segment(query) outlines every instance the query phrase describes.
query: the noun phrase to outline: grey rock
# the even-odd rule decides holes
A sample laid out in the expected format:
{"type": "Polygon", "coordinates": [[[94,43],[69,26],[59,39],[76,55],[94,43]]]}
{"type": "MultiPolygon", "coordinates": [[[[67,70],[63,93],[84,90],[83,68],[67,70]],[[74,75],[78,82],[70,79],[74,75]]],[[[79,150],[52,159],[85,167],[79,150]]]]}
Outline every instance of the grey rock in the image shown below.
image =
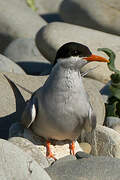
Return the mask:
{"type": "Polygon", "coordinates": [[[41,60],[48,62],[40,53],[35,44],[34,39],[22,38],[18,38],[16,39],[10,43],[8,47],[5,49],[4,54],[4,55],[8,57],[14,61],[17,62],[26,60],[27,61],[31,60],[35,60],[39,62],[41,60]]]}
{"type": "MultiPolygon", "coordinates": [[[[55,22],[54,23],[50,23],[46,26],[40,29],[36,36],[36,42],[37,46],[40,51],[49,61],[54,62],[55,57],[58,49],[61,46],[65,43],[72,41],[73,42],[78,42],[88,46],[92,52],[98,54],[98,55],[102,55],[108,58],[106,55],[101,52],[97,52],[97,48],[102,48],[104,47],[112,49],[117,55],[116,60],[116,67],[120,66],[119,56],[120,52],[120,37],[102,32],[78,26],[65,23],[55,22]]],[[[88,64],[83,68],[83,71],[87,70],[92,67],[99,65],[95,70],[88,73],[89,77],[96,79],[104,83],[108,82],[109,79],[110,81],[110,76],[112,72],[110,72],[108,68],[106,63],[97,62],[93,62],[88,64]]]]}
{"type": "MultiPolygon", "coordinates": [[[[35,0],[34,2],[35,12],[39,15],[46,21],[49,23],[49,22],[62,21],[60,16],[59,13],[59,9],[60,3],[63,1],[61,0],[56,0],[58,1],[54,0],[48,1],[49,0],[43,1],[45,0],[35,0]]],[[[28,6],[27,1],[23,0],[20,1],[25,5],[23,6],[28,6]]],[[[16,0],[18,1],[20,0],[16,0]]]]}
{"type": "Polygon", "coordinates": [[[18,65],[11,60],[4,56],[0,54],[0,72],[10,72],[22,74],[25,74],[24,70],[18,65]]]}
{"type": "Polygon", "coordinates": [[[96,155],[109,156],[113,157],[120,158],[120,134],[114,130],[110,128],[103,126],[98,125],[94,133],[94,136],[90,134],[88,134],[86,135],[84,140],[82,141],[85,141],[89,143],[90,145],[91,143],[92,149],[91,154],[96,155]]]}
{"type": "Polygon", "coordinates": [[[54,164],[48,168],[46,168],[46,170],[53,180],[64,180],[62,179],[69,180],[108,180],[116,180],[120,179],[120,175],[119,171],[120,165],[120,160],[116,158],[106,157],[92,157],[90,158],[83,158],[83,159],[61,162],[54,164]]]}
{"type": "Polygon", "coordinates": [[[4,53],[5,55],[6,56],[11,59],[18,64],[24,69],[27,74],[38,75],[45,75],[49,74],[52,68],[52,66],[42,55],[38,50],[35,44],[34,39],[20,38],[18,38],[10,43],[8,47],[6,48],[4,53]]]}
{"type": "MultiPolygon", "coordinates": [[[[34,3],[34,4],[36,8],[36,12],[40,14],[40,15],[43,14],[55,13],[59,11],[59,7],[61,2],[63,1],[61,0],[56,0],[58,1],[54,0],[50,0],[52,1],[46,0],[47,1],[41,0],[35,0],[34,3]]],[[[23,0],[20,1],[25,5],[23,6],[28,6],[26,2],[23,0]]],[[[19,0],[15,0],[18,1],[19,3],[19,0]]]]}
{"type": "Polygon", "coordinates": [[[105,123],[106,126],[115,130],[119,133],[120,133],[120,118],[111,116],[108,116],[107,118],[106,116],[105,123]]]}
{"type": "Polygon", "coordinates": [[[49,164],[46,158],[42,153],[33,143],[26,139],[21,137],[11,137],[13,138],[9,138],[9,142],[10,142],[17,146],[32,157],[42,168],[45,168],[49,166],[49,164]]]}
{"type": "MultiPolygon", "coordinates": [[[[69,155],[65,156],[61,158],[56,161],[55,161],[50,165],[53,165],[54,163],[54,165],[58,163],[59,164],[61,162],[69,162],[77,159],[76,156],[72,155],[69,155]]],[[[81,152],[81,151],[80,150],[80,152],[81,152]]]]}
{"type": "Polygon", "coordinates": [[[8,43],[12,40],[10,39],[14,39],[18,37],[34,38],[34,37],[36,33],[42,26],[46,25],[46,22],[31,9],[25,5],[21,1],[11,0],[12,1],[7,0],[5,1],[1,1],[0,4],[0,10],[1,14],[0,23],[0,36],[2,41],[0,41],[0,46],[4,44],[4,48],[7,44],[6,39],[8,42],[8,43]]]}
{"type": "Polygon", "coordinates": [[[97,29],[103,31],[120,35],[120,30],[119,32],[120,27],[119,23],[120,15],[120,4],[119,0],[112,0],[108,1],[100,0],[91,0],[91,1],[90,5],[87,0],[81,1],[83,0],[64,0],[61,5],[60,10],[60,14],[63,20],[66,22],[78,25],[85,26],[90,28],[97,29]],[[95,10],[96,8],[96,12],[95,10]]]}
{"type": "Polygon", "coordinates": [[[50,0],[52,1],[46,0],[48,1],[40,0],[36,0],[35,2],[37,10],[38,13],[39,11],[39,14],[46,14],[50,13],[48,14],[52,13],[56,13],[57,12],[58,14],[59,10],[59,7],[62,1],[63,0],[56,0],[58,1],[54,0],[50,0]],[[41,5],[44,10],[42,13],[41,5]]]}
{"type": "MultiPolygon", "coordinates": [[[[0,97],[1,101],[0,106],[0,115],[1,113],[0,122],[0,137],[3,138],[8,138],[9,129],[12,124],[20,120],[18,114],[17,116],[16,111],[15,98],[13,92],[6,79],[0,73],[0,97]]],[[[103,124],[104,120],[105,113],[105,109],[104,104],[102,98],[95,85],[91,83],[90,79],[85,78],[84,83],[89,94],[91,103],[94,108],[95,114],[96,112],[98,124],[103,124]]],[[[9,77],[12,81],[33,92],[37,89],[43,85],[47,78],[47,76],[35,76],[21,75],[17,75],[13,73],[5,73],[7,77],[9,77]]],[[[29,99],[31,96],[31,94],[30,94],[24,90],[22,88],[18,87],[23,96],[24,96],[25,100],[29,99]]],[[[18,106],[18,109],[21,109],[21,107],[19,108],[18,106]]]]}
{"type": "Polygon", "coordinates": [[[49,180],[51,179],[49,176],[42,167],[39,166],[38,163],[33,160],[33,158],[26,153],[21,150],[21,149],[9,142],[2,139],[0,139],[0,148],[1,152],[0,171],[0,179],[4,180],[13,179],[22,180],[22,179],[26,180],[31,179],[29,180],[38,179],[45,180],[49,180]]]}
{"type": "Polygon", "coordinates": [[[87,158],[91,157],[91,155],[84,152],[78,151],[80,152],[77,152],[75,156],[76,156],[77,159],[87,158]]]}

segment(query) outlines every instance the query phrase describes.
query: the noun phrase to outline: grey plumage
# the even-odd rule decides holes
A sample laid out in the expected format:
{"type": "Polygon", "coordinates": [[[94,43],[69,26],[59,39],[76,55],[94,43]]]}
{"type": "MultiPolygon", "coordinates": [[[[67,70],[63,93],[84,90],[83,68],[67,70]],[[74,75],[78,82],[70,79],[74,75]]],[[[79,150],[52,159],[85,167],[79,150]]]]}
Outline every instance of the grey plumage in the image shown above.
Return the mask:
{"type": "Polygon", "coordinates": [[[41,88],[34,92],[30,100],[28,101],[22,116],[21,122],[26,128],[31,127],[34,133],[47,139],[65,140],[68,139],[72,141],[77,139],[83,129],[86,131],[90,131],[95,128],[96,124],[96,119],[91,106],[87,95],[82,82],[82,78],[80,72],[81,67],[87,63],[87,62],[82,59],[78,58],[75,59],[71,58],[69,59],[67,58],[63,60],[61,58],[54,67],[50,75],[45,83],[41,88]]]}

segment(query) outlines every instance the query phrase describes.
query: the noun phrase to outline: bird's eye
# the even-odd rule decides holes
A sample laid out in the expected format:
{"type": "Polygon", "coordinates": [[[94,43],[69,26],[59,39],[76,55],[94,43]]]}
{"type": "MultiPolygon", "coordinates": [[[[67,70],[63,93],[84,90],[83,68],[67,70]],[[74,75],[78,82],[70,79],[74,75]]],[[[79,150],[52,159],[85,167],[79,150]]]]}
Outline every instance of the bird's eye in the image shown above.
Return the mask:
{"type": "Polygon", "coordinates": [[[72,52],[72,56],[77,56],[81,53],[77,50],[75,50],[72,52]]]}

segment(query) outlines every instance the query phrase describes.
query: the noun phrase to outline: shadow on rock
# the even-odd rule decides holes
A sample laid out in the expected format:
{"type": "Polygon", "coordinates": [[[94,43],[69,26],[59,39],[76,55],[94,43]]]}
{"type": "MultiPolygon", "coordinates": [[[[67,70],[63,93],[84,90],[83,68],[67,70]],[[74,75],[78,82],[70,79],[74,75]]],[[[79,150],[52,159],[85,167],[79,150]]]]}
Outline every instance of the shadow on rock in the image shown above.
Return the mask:
{"type": "Polygon", "coordinates": [[[13,40],[14,39],[10,36],[2,33],[0,33],[0,53],[3,54],[5,49],[6,49],[6,48],[13,40]]]}
{"type": "Polygon", "coordinates": [[[32,75],[47,75],[51,72],[52,68],[52,64],[41,62],[34,62],[28,61],[26,62],[21,62],[17,63],[18,65],[22,67],[27,74],[32,75]]]}
{"type": "Polygon", "coordinates": [[[54,13],[50,13],[48,14],[44,14],[40,15],[43,19],[49,23],[53,22],[57,22],[55,21],[59,22],[63,22],[63,21],[59,15],[60,14],[54,13]]]}
{"type": "Polygon", "coordinates": [[[15,112],[11,114],[3,117],[0,117],[0,138],[7,139],[8,139],[9,133],[9,129],[12,124],[19,121],[18,118],[17,113],[15,112]]]}

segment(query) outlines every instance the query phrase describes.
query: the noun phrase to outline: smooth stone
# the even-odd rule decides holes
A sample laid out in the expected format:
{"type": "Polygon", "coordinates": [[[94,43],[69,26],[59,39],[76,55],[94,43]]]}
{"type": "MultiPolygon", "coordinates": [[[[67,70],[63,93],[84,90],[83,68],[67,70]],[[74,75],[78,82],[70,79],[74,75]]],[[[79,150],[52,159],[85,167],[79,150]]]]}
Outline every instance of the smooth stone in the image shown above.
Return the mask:
{"type": "Polygon", "coordinates": [[[120,175],[119,171],[120,167],[120,160],[116,158],[106,157],[91,157],[89,158],[83,158],[78,160],[66,161],[61,162],[54,164],[46,169],[46,170],[52,179],[53,180],[64,180],[62,179],[69,180],[108,180],[108,179],[111,180],[120,179],[120,175]]]}
{"type": "Polygon", "coordinates": [[[120,17],[120,4],[119,0],[112,0],[108,1],[100,0],[91,0],[91,4],[90,2],[89,4],[87,0],[81,1],[83,0],[65,0],[61,3],[60,10],[60,14],[62,18],[65,22],[78,25],[87,27],[98,30],[116,34],[120,35],[120,25],[119,21],[120,17]],[[96,12],[95,10],[96,8],[96,12]]]}
{"type": "MultiPolygon", "coordinates": [[[[86,153],[86,154],[90,154],[91,150],[91,145],[85,142],[80,142],[82,143],[79,143],[80,147],[84,150],[82,151],[86,153]]],[[[77,141],[79,142],[79,140],[77,141]]]]}
{"type": "Polygon", "coordinates": [[[22,179],[26,180],[30,179],[31,180],[39,180],[37,179],[45,180],[49,180],[51,179],[44,169],[41,167],[39,165],[33,158],[16,146],[11,143],[5,140],[1,139],[0,140],[1,157],[0,166],[0,178],[3,180],[13,179],[22,180],[22,179]]]}
{"type": "MultiPolygon", "coordinates": [[[[34,11],[43,18],[46,22],[51,23],[49,22],[61,21],[62,21],[62,20],[59,14],[59,8],[62,1],[63,0],[56,0],[58,1],[54,0],[48,1],[49,0],[43,1],[45,0],[35,0],[34,2],[34,6],[35,10],[34,11]]],[[[24,5],[25,6],[29,6],[25,0],[21,0],[21,1],[24,5]]]]}
{"type": "Polygon", "coordinates": [[[33,143],[26,139],[21,137],[11,137],[13,138],[9,138],[9,142],[10,142],[17,146],[32,157],[42,168],[45,168],[49,166],[49,164],[46,158],[42,153],[33,143]]]}
{"type": "Polygon", "coordinates": [[[91,134],[87,134],[83,140],[83,141],[87,142],[91,145],[92,149],[91,154],[95,155],[108,156],[113,157],[120,158],[120,134],[114,130],[110,128],[103,126],[98,125],[96,128],[95,133],[94,131],[94,136],[92,135],[91,137],[91,134]]]}
{"type": "Polygon", "coordinates": [[[4,54],[4,55],[16,62],[25,61],[23,60],[28,61],[31,59],[31,60],[35,60],[39,62],[41,60],[47,62],[48,62],[41,54],[37,48],[35,43],[34,39],[22,38],[18,38],[14,40],[8,45],[9,46],[5,49],[4,54]]]}
{"type": "MultiPolygon", "coordinates": [[[[10,86],[9,85],[8,81],[4,78],[2,74],[0,74],[0,98],[2,103],[0,103],[0,112],[1,116],[0,121],[0,137],[3,138],[8,138],[8,134],[10,126],[17,121],[19,121],[20,120],[16,113],[16,109],[15,98],[12,90],[10,86]]],[[[90,97],[90,101],[92,105],[97,116],[97,123],[101,125],[103,124],[104,120],[105,113],[105,109],[104,104],[102,98],[100,94],[96,88],[94,84],[91,83],[90,79],[86,78],[85,77],[84,83],[86,90],[88,93],[90,97]]],[[[48,76],[33,76],[23,75],[11,73],[3,73],[14,82],[31,91],[32,92],[33,92],[43,85],[46,80],[48,76]]],[[[23,88],[18,87],[23,96],[24,96],[25,100],[29,99],[31,96],[31,94],[22,89],[23,88]]]]}
{"type": "Polygon", "coordinates": [[[5,50],[4,53],[4,55],[11,59],[18,64],[24,69],[27,74],[36,75],[45,75],[49,74],[52,68],[52,66],[49,62],[49,61],[44,58],[43,56],[38,50],[35,44],[34,39],[20,38],[17,39],[11,42],[5,50]]]}
{"type": "Polygon", "coordinates": [[[87,158],[91,157],[91,155],[84,152],[78,151],[80,152],[77,152],[75,156],[76,156],[77,159],[87,158]]]}
{"type": "Polygon", "coordinates": [[[1,54],[0,55],[0,72],[9,72],[21,74],[26,74],[22,68],[18,65],[8,58],[4,56],[1,54]]]}
{"type": "Polygon", "coordinates": [[[118,117],[117,117],[110,116],[106,117],[105,121],[105,125],[108,127],[113,129],[119,133],[120,133],[120,118],[118,117]]]}
{"type": "MultiPolygon", "coordinates": [[[[97,48],[102,48],[104,47],[112,49],[116,54],[117,55],[116,60],[116,67],[119,67],[120,65],[119,57],[120,53],[120,37],[95,30],[90,29],[78,26],[65,23],[55,22],[54,23],[50,23],[42,28],[40,30],[36,35],[36,44],[39,50],[47,59],[53,63],[56,55],[57,50],[64,44],[71,41],[74,42],[78,42],[88,46],[92,52],[98,54],[96,55],[101,55],[107,58],[109,57],[105,54],[105,53],[97,51],[97,48]]],[[[99,65],[99,66],[88,74],[90,78],[96,79],[104,83],[108,82],[109,79],[110,81],[110,76],[112,72],[110,72],[108,68],[106,63],[97,62],[93,62],[88,64],[82,69],[84,71],[97,65],[99,65]]]]}
{"type": "Polygon", "coordinates": [[[20,37],[30,38],[34,38],[36,33],[42,26],[46,25],[46,21],[45,21],[39,16],[30,8],[25,5],[20,1],[13,0],[11,1],[7,0],[5,1],[1,1],[0,6],[1,17],[0,20],[0,36],[2,40],[0,43],[0,46],[7,43],[6,42],[7,38],[5,37],[8,37],[8,40],[14,39],[20,37]]]}
{"type": "MultiPolygon", "coordinates": [[[[34,3],[36,10],[34,11],[41,15],[44,14],[50,14],[58,12],[57,13],[59,12],[59,8],[62,1],[63,0],[56,0],[58,1],[54,0],[50,0],[52,1],[46,0],[47,1],[41,0],[34,0],[34,3]]],[[[23,6],[28,6],[26,2],[24,1],[26,0],[21,0],[21,2],[25,5],[23,6]]],[[[19,3],[19,0],[15,0],[18,1],[19,3]]]]}
{"type": "Polygon", "coordinates": [[[35,0],[36,8],[37,8],[37,12],[41,15],[42,14],[46,14],[59,13],[59,8],[62,1],[63,0],[56,0],[58,1],[54,0],[50,0],[52,1],[46,0],[47,1],[41,0],[35,0]]]}
{"type": "MultiPolygon", "coordinates": [[[[55,160],[52,164],[51,162],[51,165],[55,164],[54,165],[58,163],[59,165],[59,162],[70,162],[77,159],[75,155],[68,155],[66,156],[65,156],[59,159],[58,158],[56,162],[55,160]]],[[[81,152],[81,151],[80,150],[80,152],[81,152]]]]}
{"type": "MultiPolygon", "coordinates": [[[[77,159],[75,155],[68,155],[64,157],[59,159],[60,160],[55,161],[54,164],[61,162],[63,162],[67,161],[76,160],[77,159]]],[[[80,152],[82,152],[81,150],[80,152]]]]}

